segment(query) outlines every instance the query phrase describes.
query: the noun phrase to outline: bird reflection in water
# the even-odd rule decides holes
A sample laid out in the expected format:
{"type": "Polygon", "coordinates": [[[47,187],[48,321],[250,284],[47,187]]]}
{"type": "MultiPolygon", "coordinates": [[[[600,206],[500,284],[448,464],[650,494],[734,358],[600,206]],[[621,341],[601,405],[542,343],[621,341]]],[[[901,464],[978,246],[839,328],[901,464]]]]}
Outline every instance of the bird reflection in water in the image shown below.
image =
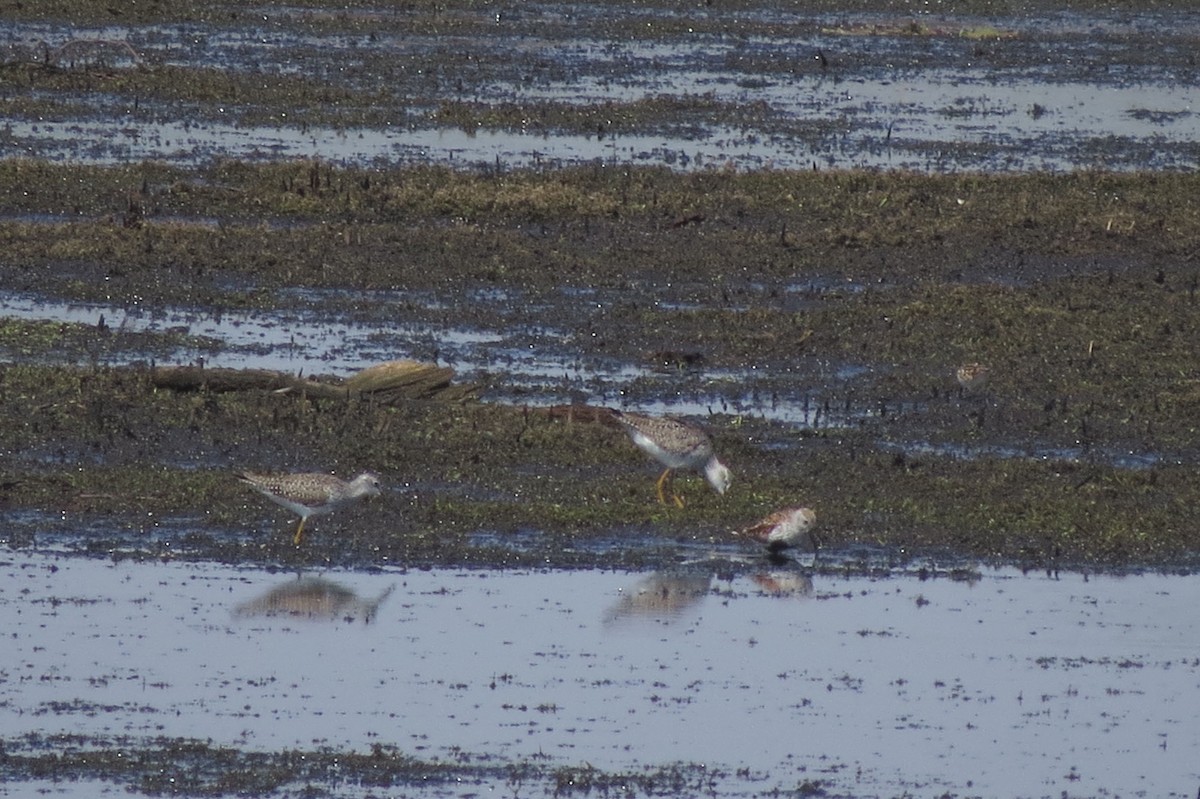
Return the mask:
{"type": "Polygon", "coordinates": [[[751,579],[759,588],[762,592],[773,596],[802,598],[811,596],[813,592],[813,582],[811,576],[803,572],[797,571],[773,571],[751,574],[751,579]]]}
{"type": "Polygon", "coordinates": [[[635,619],[642,619],[650,621],[670,622],[676,620],[688,610],[695,607],[709,594],[713,575],[709,573],[695,572],[656,572],[642,579],[629,588],[623,590],[621,598],[607,610],[603,618],[604,624],[614,624],[635,619]]]}
{"type": "Polygon", "coordinates": [[[390,586],[378,596],[372,599],[362,599],[353,591],[333,581],[319,577],[302,577],[271,589],[260,596],[236,607],[234,613],[235,617],[285,617],[318,620],[341,620],[349,622],[360,621],[370,623],[374,618],[380,605],[394,591],[394,586],[390,586]]]}

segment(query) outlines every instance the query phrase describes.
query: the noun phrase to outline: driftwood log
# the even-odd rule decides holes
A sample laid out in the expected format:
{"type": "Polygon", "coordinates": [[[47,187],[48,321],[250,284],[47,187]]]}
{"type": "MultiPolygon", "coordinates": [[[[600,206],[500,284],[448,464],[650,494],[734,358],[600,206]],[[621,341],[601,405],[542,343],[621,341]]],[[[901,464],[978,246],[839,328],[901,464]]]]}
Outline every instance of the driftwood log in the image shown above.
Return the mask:
{"type": "Polygon", "coordinates": [[[347,379],[308,379],[273,370],[209,368],[193,366],[168,366],[154,368],[152,379],[155,386],[180,391],[232,392],[237,391],[268,391],[278,393],[292,393],[318,399],[344,399],[368,396],[378,401],[389,404],[415,399],[455,402],[474,398],[478,392],[478,386],[452,384],[454,369],[402,359],[372,366],[347,379]]]}

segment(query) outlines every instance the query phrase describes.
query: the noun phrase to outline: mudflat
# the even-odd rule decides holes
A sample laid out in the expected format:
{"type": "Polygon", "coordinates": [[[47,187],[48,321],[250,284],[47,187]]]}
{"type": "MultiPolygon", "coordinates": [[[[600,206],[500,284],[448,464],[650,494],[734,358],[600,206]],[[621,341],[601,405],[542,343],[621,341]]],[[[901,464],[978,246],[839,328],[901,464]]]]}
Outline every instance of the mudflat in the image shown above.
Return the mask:
{"type": "MultiPolygon", "coordinates": [[[[131,163],[81,137],[67,157],[48,159],[14,133],[0,168],[0,273],[11,313],[2,325],[4,501],[15,521],[68,510],[112,530],[88,546],[137,546],[148,519],[186,529],[190,548],[228,559],[290,557],[286,539],[229,475],[238,468],[379,471],[401,497],[351,523],[357,535],[314,536],[321,557],[364,563],[378,557],[436,563],[643,563],[639,546],[565,548],[576,539],[728,541],[728,532],[784,505],[813,505],[828,546],[950,551],[1023,564],[1186,565],[1195,551],[1195,475],[1197,178],[1129,155],[1170,150],[1169,136],[1076,138],[1075,148],[1110,147],[1119,171],[942,170],[830,169],[820,162],[748,170],[738,160],[667,164],[600,156],[551,164],[518,155],[484,162],[252,157],[226,138],[227,158],[177,141],[170,157],[131,163]],[[448,363],[483,402],[382,404],[279,393],[179,393],[155,387],[154,368],[174,361],[254,366],[303,350],[299,371],[341,374],[398,357],[448,363]],[[684,510],[653,503],[653,467],[617,430],[553,411],[562,404],[638,408],[703,418],[737,480],[724,498],[693,481],[684,510]],[[959,366],[977,361],[992,370],[986,388],[965,391],[953,378],[959,366]],[[155,321],[175,314],[235,319],[216,333],[155,321]],[[252,317],[271,333],[256,343],[227,333],[252,317]],[[328,325],[341,325],[323,349],[304,349],[328,325]],[[522,546],[478,544],[528,531],[522,546]]],[[[651,5],[646,21],[605,6],[505,9],[411,4],[402,9],[290,5],[253,17],[221,4],[126,11],[112,29],[85,7],[24,8],[7,22],[9,60],[1,71],[15,119],[53,129],[103,118],[205,126],[222,117],[247,128],[334,125],[348,142],[403,115],[409,129],[528,132],[533,119],[544,136],[651,134],[721,146],[712,132],[757,106],[760,139],[805,138],[795,125],[830,116],[746,100],[763,86],[855,85],[894,71],[930,75],[951,63],[1057,86],[1155,79],[1164,87],[1188,62],[1195,12],[1131,12],[911,15],[890,6],[857,16],[827,10],[796,18],[751,5],[693,16],[651,5]],[[732,96],[675,89],[604,108],[606,123],[590,131],[596,102],[531,100],[518,87],[621,83],[595,41],[695,54],[699,71],[741,74],[732,96]],[[1062,40],[1110,61],[1109,69],[1052,71],[1034,53],[1062,40]],[[787,40],[798,55],[790,74],[772,59],[731,59],[787,40]],[[508,87],[496,103],[461,102],[494,84],[508,87]],[[537,44],[500,55],[535,29],[537,44]]],[[[687,70],[665,58],[629,61],[629,83],[687,70]]],[[[902,147],[896,128],[886,140],[844,137],[847,151],[902,147]]],[[[1121,118],[1186,126],[1190,115],[1133,112],[1121,118]]],[[[845,118],[868,128],[888,113],[867,106],[845,118]]],[[[1061,138],[1030,138],[1030,153],[1061,149],[1061,138]]]]}

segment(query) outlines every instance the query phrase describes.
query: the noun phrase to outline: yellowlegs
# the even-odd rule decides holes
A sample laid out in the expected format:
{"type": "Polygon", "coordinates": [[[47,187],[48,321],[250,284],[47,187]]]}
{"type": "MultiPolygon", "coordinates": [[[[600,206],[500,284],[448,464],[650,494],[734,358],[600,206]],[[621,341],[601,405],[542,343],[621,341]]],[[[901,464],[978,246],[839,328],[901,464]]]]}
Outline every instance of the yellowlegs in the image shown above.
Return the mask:
{"type": "Polygon", "coordinates": [[[288,616],[315,619],[341,619],[347,621],[361,620],[370,623],[376,615],[379,607],[395,588],[390,586],[374,599],[361,598],[353,591],[333,581],[319,577],[302,577],[271,589],[265,593],[236,607],[234,612],[235,616],[288,616]]]}
{"type": "Polygon", "coordinates": [[[620,600],[605,613],[603,621],[607,624],[638,618],[645,618],[667,622],[682,616],[685,611],[701,602],[709,593],[713,577],[712,573],[671,573],[657,572],[640,580],[633,586],[622,591],[620,600]]]}
{"type": "MultiPolygon", "coordinates": [[[[618,411],[614,411],[615,416],[638,447],[667,467],[656,483],[658,501],[666,505],[664,486],[674,469],[691,469],[702,471],[709,482],[718,493],[725,494],[732,480],[732,473],[715,456],[711,441],[706,433],[695,425],[679,420],[618,411]]],[[[683,507],[683,499],[672,490],[672,497],[677,506],[683,507]]]]}
{"type": "Polygon", "coordinates": [[[812,509],[805,507],[790,507],[773,512],[753,525],[735,533],[765,545],[771,554],[776,555],[784,549],[798,546],[806,536],[815,552],[818,543],[812,531],[816,521],[816,514],[812,509]]]}
{"type": "Polygon", "coordinates": [[[299,515],[301,519],[294,536],[294,545],[300,544],[305,523],[309,516],[326,514],[349,502],[360,498],[380,495],[380,481],[375,475],[365,472],[348,482],[328,474],[318,473],[306,473],[267,475],[246,472],[239,475],[241,480],[277,504],[299,515]]]}
{"type": "Polygon", "coordinates": [[[968,392],[973,392],[984,388],[988,383],[991,371],[989,367],[978,363],[970,363],[960,366],[956,371],[956,379],[962,389],[968,392]]]}

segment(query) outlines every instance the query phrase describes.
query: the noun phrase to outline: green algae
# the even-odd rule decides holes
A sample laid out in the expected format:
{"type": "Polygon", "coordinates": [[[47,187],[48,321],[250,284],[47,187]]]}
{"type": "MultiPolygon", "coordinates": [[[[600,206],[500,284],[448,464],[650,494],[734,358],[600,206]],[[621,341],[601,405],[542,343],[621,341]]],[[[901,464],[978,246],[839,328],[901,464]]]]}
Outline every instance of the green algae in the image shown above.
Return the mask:
{"type": "MultiPolygon", "coordinates": [[[[354,225],[369,239],[373,225],[431,219],[446,225],[485,225],[492,228],[534,223],[564,227],[563,234],[585,224],[605,233],[612,220],[683,241],[700,236],[718,246],[773,245],[777,260],[800,247],[818,254],[875,247],[953,250],[958,266],[982,250],[1012,240],[1029,252],[1080,256],[1149,247],[1156,255],[1190,254],[1198,244],[1194,175],[1078,173],[1069,175],[949,176],[862,172],[786,172],[674,174],[663,169],[595,166],[556,170],[517,170],[487,176],[442,168],[342,169],[314,161],[256,165],[229,161],[195,171],[150,164],[128,167],[77,167],[11,159],[0,164],[0,213],[92,215],[137,210],[143,223],[171,215],[234,222],[252,211],[259,220],[306,220],[354,225]]],[[[944,278],[945,254],[914,277],[944,278]]]]}
{"type": "Polygon", "coordinates": [[[212,122],[246,125],[321,125],[337,128],[384,127],[405,122],[409,105],[377,89],[351,90],[293,75],[244,74],[224,69],[133,63],[117,68],[103,64],[65,65],[28,61],[0,70],[0,89],[17,93],[18,101],[7,107],[10,114],[35,119],[47,116],[53,119],[75,114],[88,119],[96,114],[95,107],[68,99],[83,93],[105,93],[120,112],[134,116],[151,103],[194,105],[193,124],[212,122]]]}

